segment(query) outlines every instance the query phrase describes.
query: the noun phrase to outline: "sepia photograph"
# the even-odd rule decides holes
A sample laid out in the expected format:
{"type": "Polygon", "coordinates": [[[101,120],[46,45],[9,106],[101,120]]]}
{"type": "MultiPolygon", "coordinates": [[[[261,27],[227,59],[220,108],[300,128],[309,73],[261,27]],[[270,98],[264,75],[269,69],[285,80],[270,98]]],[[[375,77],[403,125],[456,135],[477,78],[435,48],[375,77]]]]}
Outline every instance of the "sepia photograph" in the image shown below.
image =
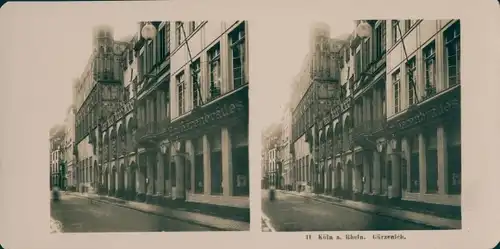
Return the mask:
{"type": "Polygon", "coordinates": [[[273,81],[282,92],[267,95],[275,101],[264,108],[273,111],[274,119],[267,122],[261,131],[261,179],[262,231],[272,232],[289,231],[357,231],[462,229],[461,195],[462,185],[461,116],[461,60],[460,19],[436,20],[339,20],[297,25],[290,44],[296,48],[296,53],[288,57],[291,66],[283,70],[273,81]]]}
{"type": "Polygon", "coordinates": [[[50,150],[50,225],[52,233],[107,232],[229,231],[248,231],[250,227],[248,125],[248,21],[142,21],[109,25],[92,25],[78,24],[81,31],[70,41],[81,40],[78,44],[65,44],[70,47],[53,53],[67,53],[64,61],[56,61],[69,70],[56,77],[58,92],[52,95],[58,102],[56,109],[46,111],[56,113],[49,134],[48,143],[50,150]]]}

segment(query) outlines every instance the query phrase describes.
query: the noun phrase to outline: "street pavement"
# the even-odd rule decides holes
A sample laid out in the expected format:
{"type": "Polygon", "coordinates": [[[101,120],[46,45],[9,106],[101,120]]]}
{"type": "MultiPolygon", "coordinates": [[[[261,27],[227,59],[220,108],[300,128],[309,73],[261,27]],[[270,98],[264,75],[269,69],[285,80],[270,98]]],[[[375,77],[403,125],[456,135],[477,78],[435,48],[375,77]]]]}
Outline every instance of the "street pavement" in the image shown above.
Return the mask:
{"type": "Polygon", "coordinates": [[[101,202],[90,202],[87,198],[71,195],[62,194],[60,202],[51,202],[51,216],[54,221],[61,224],[61,228],[62,232],[139,232],[182,231],[215,231],[217,229],[198,225],[187,222],[147,213],[101,202]]]}
{"type": "Polygon", "coordinates": [[[363,212],[329,203],[319,202],[300,196],[278,192],[275,201],[269,201],[269,195],[267,190],[262,190],[262,212],[269,218],[273,228],[277,231],[355,231],[378,230],[424,230],[433,229],[431,227],[375,214],[363,212]]]}

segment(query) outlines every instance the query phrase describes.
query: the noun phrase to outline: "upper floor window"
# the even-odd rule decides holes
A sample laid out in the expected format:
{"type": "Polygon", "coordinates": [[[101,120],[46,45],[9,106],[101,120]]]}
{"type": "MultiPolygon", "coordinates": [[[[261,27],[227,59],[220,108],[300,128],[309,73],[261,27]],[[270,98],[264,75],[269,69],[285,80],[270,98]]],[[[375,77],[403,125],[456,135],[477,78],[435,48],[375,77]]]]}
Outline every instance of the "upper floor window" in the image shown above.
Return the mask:
{"type": "Polygon", "coordinates": [[[432,95],[436,90],[436,58],[435,43],[433,40],[431,43],[426,46],[423,50],[423,55],[425,71],[425,85],[426,95],[432,95]]]}
{"type": "Polygon", "coordinates": [[[182,24],[183,26],[182,22],[177,21],[176,23],[175,21],[175,32],[176,46],[180,46],[181,42],[182,24]]]}
{"type": "Polygon", "coordinates": [[[405,29],[405,33],[409,31],[412,25],[412,24],[411,20],[405,20],[404,23],[405,27],[404,25],[405,29]]]}
{"type": "Polygon", "coordinates": [[[456,85],[460,83],[460,21],[457,21],[445,31],[445,50],[447,61],[446,60],[447,66],[447,72],[448,84],[450,87],[456,85]]]}
{"type": "Polygon", "coordinates": [[[189,24],[189,32],[190,34],[193,33],[196,28],[196,22],[194,21],[190,21],[189,24]]]}
{"type": "Polygon", "coordinates": [[[245,84],[245,42],[245,27],[244,23],[242,23],[230,33],[230,40],[232,55],[232,64],[233,80],[234,88],[238,87],[245,84]]]}
{"type": "Polygon", "coordinates": [[[170,45],[171,41],[170,36],[170,22],[166,22],[164,27],[165,31],[165,37],[164,41],[165,45],[165,51],[166,55],[168,55],[170,51],[170,45]]]}
{"type": "Polygon", "coordinates": [[[144,75],[146,72],[146,65],[145,58],[145,54],[144,52],[139,55],[139,77],[142,81],[144,75]]]}
{"type": "Polygon", "coordinates": [[[361,73],[361,58],[360,51],[357,51],[355,55],[355,73],[356,79],[359,79],[359,77],[361,73]]]}
{"type": "Polygon", "coordinates": [[[392,81],[394,93],[394,112],[397,113],[401,110],[401,106],[400,89],[400,69],[397,69],[392,75],[392,81]]]}
{"type": "Polygon", "coordinates": [[[180,115],[184,114],[184,110],[185,110],[184,106],[185,96],[185,89],[186,89],[184,76],[184,72],[180,72],[176,77],[177,84],[178,102],[178,109],[179,115],[180,115]]]}
{"type": "Polygon", "coordinates": [[[382,20],[379,25],[379,26],[376,27],[375,32],[375,52],[376,58],[380,58],[384,53],[385,55],[386,47],[386,22],[382,20]]]}
{"type": "Polygon", "coordinates": [[[166,55],[167,54],[166,45],[166,34],[167,36],[166,30],[166,26],[168,25],[166,25],[160,29],[157,36],[156,35],[157,42],[156,42],[159,55],[158,57],[157,55],[157,60],[158,62],[163,59],[166,55]]]}
{"type": "Polygon", "coordinates": [[[133,64],[132,63],[134,59],[134,54],[132,49],[129,49],[128,52],[128,60],[129,64],[133,64]]]}
{"type": "Polygon", "coordinates": [[[364,42],[362,48],[363,49],[362,54],[362,69],[360,70],[365,71],[367,68],[371,61],[370,54],[370,38],[367,38],[364,42]]]}
{"type": "Polygon", "coordinates": [[[201,92],[200,85],[200,59],[197,59],[191,66],[191,74],[192,90],[192,94],[193,108],[197,107],[200,103],[200,90],[201,92]]]}
{"type": "Polygon", "coordinates": [[[221,70],[220,65],[220,44],[218,43],[212,47],[208,52],[209,65],[210,78],[209,76],[210,84],[210,97],[213,98],[219,96],[221,93],[221,78],[220,74],[221,70]]]}
{"type": "Polygon", "coordinates": [[[415,57],[414,57],[409,60],[408,59],[407,67],[408,87],[409,105],[415,104],[416,90],[415,85],[416,87],[416,68],[415,57]]]}
{"type": "Polygon", "coordinates": [[[146,57],[147,63],[146,73],[148,73],[152,70],[154,63],[154,55],[155,55],[153,47],[153,43],[151,40],[148,44],[147,49],[147,53],[146,57]]]}
{"type": "Polygon", "coordinates": [[[391,21],[392,27],[392,41],[393,45],[401,38],[400,36],[399,29],[398,24],[399,26],[399,21],[397,20],[393,20],[391,21]]]}

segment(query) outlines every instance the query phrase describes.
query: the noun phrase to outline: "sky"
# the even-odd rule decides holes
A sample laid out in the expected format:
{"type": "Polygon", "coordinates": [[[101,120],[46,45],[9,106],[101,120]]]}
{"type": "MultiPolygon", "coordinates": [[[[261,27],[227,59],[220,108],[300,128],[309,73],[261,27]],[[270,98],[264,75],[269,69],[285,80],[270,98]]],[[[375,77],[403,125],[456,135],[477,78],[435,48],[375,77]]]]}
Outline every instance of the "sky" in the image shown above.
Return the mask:
{"type": "MultiPolygon", "coordinates": [[[[283,112],[282,108],[289,99],[291,91],[291,85],[295,77],[300,71],[304,59],[308,51],[310,26],[315,22],[292,19],[293,20],[279,21],[275,23],[256,23],[250,28],[251,32],[250,57],[251,72],[250,77],[252,86],[250,90],[251,92],[251,108],[257,109],[258,114],[265,117],[254,121],[254,125],[262,129],[272,123],[279,122],[283,112]],[[253,101],[254,97],[258,101],[253,101]]],[[[346,19],[344,20],[319,20],[330,25],[332,38],[354,31],[354,24],[353,20],[346,19]]]]}

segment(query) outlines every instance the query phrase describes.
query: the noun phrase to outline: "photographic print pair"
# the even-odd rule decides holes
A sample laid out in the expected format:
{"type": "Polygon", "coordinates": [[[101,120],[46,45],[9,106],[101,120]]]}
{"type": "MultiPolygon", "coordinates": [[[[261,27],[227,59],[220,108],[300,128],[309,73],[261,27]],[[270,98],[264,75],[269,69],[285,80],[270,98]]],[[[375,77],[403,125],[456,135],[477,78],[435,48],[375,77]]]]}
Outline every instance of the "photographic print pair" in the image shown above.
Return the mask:
{"type": "MultiPolygon", "coordinates": [[[[253,34],[252,21],[143,21],[130,28],[130,34],[115,35],[114,27],[106,25],[93,27],[88,63],[74,79],[71,103],[67,104],[65,120],[55,120],[49,135],[50,161],[51,231],[55,233],[94,232],[216,231],[250,231],[250,186],[260,185],[261,209],[251,211],[261,213],[261,231],[338,231],[461,229],[460,20],[346,20],[344,26],[327,22],[306,24],[289,37],[301,37],[302,41],[288,60],[295,64],[274,75],[272,82],[251,84],[257,90],[249,97],[250,66],[266,60],[255,55],[256,61],[248,61],[253,43],[266,37],[253,34]],[[261,134],[259,141],[249,147],[249,109],[253,113],[267,113],[271,118],[256,117],[262,124],[255,127],[261,134]],[[250,162],[256,167],[260,164],[261,178],[251,177],[250,162]],[[267,96],[261,95],[257,88],[266,88],[269,83],[273,85],[267,96]]],[[[251,74],[267,74],[273,71],[261,71],[257,65],[251,74]]]]}

